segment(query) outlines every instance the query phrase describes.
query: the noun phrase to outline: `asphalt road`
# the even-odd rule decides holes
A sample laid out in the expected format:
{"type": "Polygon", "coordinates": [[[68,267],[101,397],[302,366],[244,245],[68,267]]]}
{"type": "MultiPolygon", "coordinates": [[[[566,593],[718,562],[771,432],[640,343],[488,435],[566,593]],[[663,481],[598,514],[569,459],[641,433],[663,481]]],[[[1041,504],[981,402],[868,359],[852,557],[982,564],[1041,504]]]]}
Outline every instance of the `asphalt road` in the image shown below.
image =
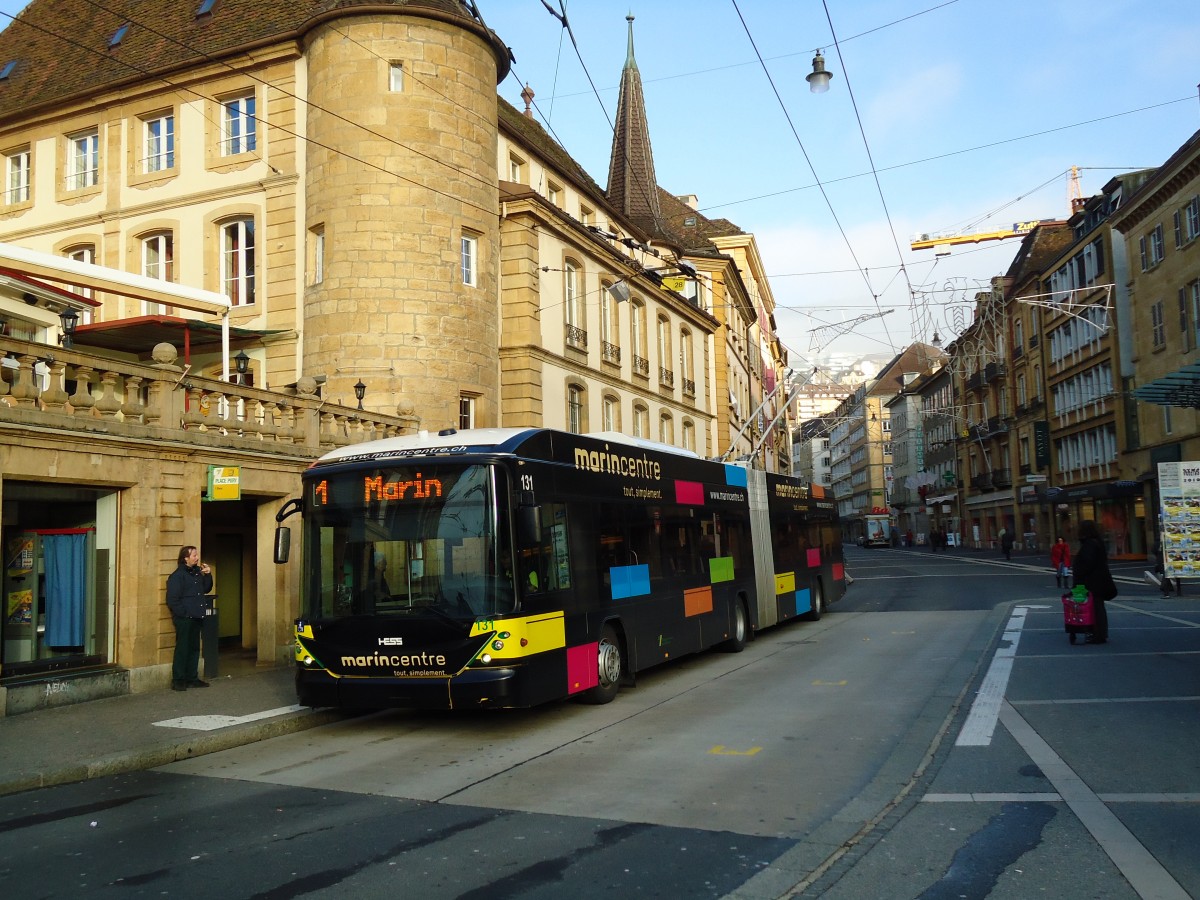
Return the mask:
{"type": "Polygon", "coordinates": [[[138,773],[0,798],[0,892],[15,897],[93,894],[268,897],[338,896],[591,898],[604,896],[689,897],[1183,897],[1200,894],[1200,762],[1200,614],[1181,600],[1168,609],[1148,590],[1130,585],[1111,610],[1112,641],[1103,647],[1067,645],[1052,576],[1032,565],[915,551],[851,550],[847,561],[856,581],[845,598],[818,623],[796,623],[769,630],[740,654],[711,653],[658,668],[602,708],[563,703],[523,712],[437,714],[388,711],[138,773]]]}

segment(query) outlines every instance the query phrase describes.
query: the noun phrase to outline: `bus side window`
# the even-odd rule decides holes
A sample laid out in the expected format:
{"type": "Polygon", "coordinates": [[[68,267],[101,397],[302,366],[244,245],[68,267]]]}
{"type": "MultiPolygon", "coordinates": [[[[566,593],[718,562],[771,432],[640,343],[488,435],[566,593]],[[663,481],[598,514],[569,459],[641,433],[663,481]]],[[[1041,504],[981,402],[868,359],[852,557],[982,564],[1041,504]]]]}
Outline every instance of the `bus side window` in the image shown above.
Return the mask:
{"type": "Polygon", "coordinates": [[[566,506],[562,504],[544,504],[541,514],[542,532],[539,543],[530,549],[522,551],[519,574],[523,588],[530,593],[567,589],[572,586],[571,564],[568,539],[566,506]]]}

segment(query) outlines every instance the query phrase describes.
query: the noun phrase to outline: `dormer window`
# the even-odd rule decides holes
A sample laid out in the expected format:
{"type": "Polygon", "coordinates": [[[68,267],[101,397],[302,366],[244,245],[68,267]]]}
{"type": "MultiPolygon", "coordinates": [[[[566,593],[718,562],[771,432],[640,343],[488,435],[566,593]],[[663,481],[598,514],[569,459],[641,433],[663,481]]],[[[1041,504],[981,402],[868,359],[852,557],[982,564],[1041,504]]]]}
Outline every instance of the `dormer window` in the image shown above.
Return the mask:
{"type": "Polygon", "coordinates": [[[195,13],[196,17],[207,15],[211,13],[216,4],[217,0],[204,0],[200,4],[195,13]]]}
{"type": "Polygon", "coordinates": [[[127,22],[119,27],[109,40],[108,45],[108,49],[113,49],[120,45],[130,27],[130,23],[127,22]]]}
{"type": "Polygon", "coordinates": [[[14,70],[17,64],[17,60],[11,60],[5,64],[0,70],[0,81],[8,79],[14,70]]]}

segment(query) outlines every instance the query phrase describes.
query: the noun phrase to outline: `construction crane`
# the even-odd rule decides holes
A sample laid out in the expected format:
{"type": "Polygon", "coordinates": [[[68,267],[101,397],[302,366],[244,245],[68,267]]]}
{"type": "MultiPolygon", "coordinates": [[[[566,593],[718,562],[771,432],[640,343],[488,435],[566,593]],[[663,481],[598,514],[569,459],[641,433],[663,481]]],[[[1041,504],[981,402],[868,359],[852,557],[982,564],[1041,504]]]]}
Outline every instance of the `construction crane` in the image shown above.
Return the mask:
{"type": "MultiPolygon", "coordinates": [[[[912,250],[917,250],[946,247],[1019,237],[1027,234],[1039,225],[1059,221],[1055,219],[1038,219],[1012,223],[1011,228],[969,233],[958,231],[919,234],[913,236],[910,246],[912,250]]],[[[1072,213],[1078,211],[1083,202],[1079,181],[1079,166],[1072,166],[1069,172],[1067,193],[1068,199],[1068,207],[1072,213]]],[[[939,251],[939,255],[943,255],[949,251],[939,251]]]]}

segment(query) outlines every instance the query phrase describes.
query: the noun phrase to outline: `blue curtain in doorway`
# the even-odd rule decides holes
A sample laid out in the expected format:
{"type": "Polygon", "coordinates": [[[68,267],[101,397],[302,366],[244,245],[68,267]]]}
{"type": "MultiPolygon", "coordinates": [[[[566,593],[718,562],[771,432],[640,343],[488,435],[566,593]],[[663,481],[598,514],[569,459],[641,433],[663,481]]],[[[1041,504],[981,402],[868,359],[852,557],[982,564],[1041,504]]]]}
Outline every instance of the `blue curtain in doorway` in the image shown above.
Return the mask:
{"type": "Polygon", "coordinates": [[[45,644],[50,647],[83,647],[86,615],[85,606],[85,565],[86,533],[72,534],[42,535],[42,544],[46,578],[45,587],[46,621],[45,644]]]}

